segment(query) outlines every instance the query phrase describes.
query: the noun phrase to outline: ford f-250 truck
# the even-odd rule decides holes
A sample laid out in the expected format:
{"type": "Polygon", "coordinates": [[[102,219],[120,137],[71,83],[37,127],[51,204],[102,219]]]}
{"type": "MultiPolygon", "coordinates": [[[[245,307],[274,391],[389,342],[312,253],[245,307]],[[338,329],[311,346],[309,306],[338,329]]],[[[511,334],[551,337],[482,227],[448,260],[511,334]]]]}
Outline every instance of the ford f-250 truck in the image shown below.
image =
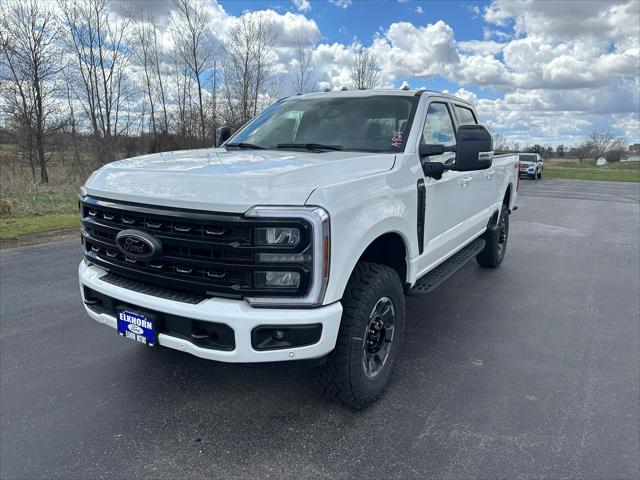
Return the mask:
{"type": "Polygon", "coordinates": [[[375,90],[305,94],[277,101],[229,138],[229,128],[219,128],[215,148],[154,154],[112,162],[93,173],[80,190],[84,258],[78,267],[81,292],[88,316],[127,337],[147,345],[160,345],[216,361],[248,363],[316,359],[325,393],[356,409],[366,407],[382,393],[401,350],[405,319],[405,295],[426,294],[473,257],[483,267],[498,267],[504,258],[509,229],[509,214],[515,209],[518,171],[517,155],[493,157],[491,135],[478,122],[474,107],[459,98],[431,91],[375,90]]]}

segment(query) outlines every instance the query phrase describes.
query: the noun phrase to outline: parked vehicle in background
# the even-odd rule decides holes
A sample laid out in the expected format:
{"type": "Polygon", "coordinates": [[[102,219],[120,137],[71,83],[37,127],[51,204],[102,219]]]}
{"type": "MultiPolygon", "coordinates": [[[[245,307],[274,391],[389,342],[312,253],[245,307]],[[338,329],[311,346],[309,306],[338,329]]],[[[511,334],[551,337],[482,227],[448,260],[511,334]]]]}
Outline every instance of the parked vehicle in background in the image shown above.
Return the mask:
{"type": "Polygon", "coordinates": [[[233,136],[225,126],[218,130],[216,148],[155,154],[114,162],[93,173],[80,193],[84,258],[79,267],[80,284],[87,315],[117,330],[120,335],[147,345],[159,345],[217,361],[250,363],[313,359],[319,362],[324,393],[354,408],[365,408],[383,392],[401,350],[405,318],[405,295],[425,295],[469,261],[476,259],[482,267],[497,268],[505,257],[510,214],[516,207],[518,154],[493,155],[491,134],[479,123],[473,106],[462,99],[432,91],[368,90],[306,94],[284,99],[269,107],[233,136]]]}
{"type": "Polygon", "coordinates": [[[542,157],[536,153],[520,153],[519,155],[520,169],[519,167],[520,176],[527,176],[535,180],[542,179],[543,169],[544,165],[542,157]]]}

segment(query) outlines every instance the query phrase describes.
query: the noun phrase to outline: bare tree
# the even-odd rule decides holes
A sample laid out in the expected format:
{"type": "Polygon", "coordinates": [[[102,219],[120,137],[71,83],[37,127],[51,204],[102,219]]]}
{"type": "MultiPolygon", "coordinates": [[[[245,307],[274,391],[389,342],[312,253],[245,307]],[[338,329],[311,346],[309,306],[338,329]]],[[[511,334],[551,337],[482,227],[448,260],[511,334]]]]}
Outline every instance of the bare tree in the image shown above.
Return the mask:
{"type": "Polygon", "coordinates": [[[128,128],[127,119],[120,116],[128,91],[126,86],[129,49],[125,42],[129,21],[121,17],[116,18],[109,8],[109,0],[58,0],[61,8],[68,44],[76,60],[75,68],[80,89],[83,109],[90,121],[96,146],[96,158],[99,163],[104,163],[115,159],[117,138],[128,128]]]}
{"type": "Polygon", "coordinates": [[[615,162],[620,161],[623,153],[627,151],[627,147],[628,143],[626,139],[621,137],[619,137],[613,140],[606,154],[607,161],[611,162],[615,162]]]}
{"type": "Polygon", "coordinates": [[[496,152],[504,152],[508,151],[508,145],[507,140],[503,134],[498,133],[493,136],[493,150],[496,152]]]}
{"type": "Polygon", "coordinates": [[[588,138],[588,142],[591,146],[590,153],[595,159],[605,155],[610,149],[615,139],[615,136],[612,132],[602,129],[603,130],[593,131],[588,138]]]}
{"type": "MultiPolygon", "coordinates": [[[[162,118],[161,129],[164,134],[167,134],[169,129],[169,125],[167,104],[168,102],[163,79],[161,55],[157,37],[157,31],[154,27],[151,47],[152,63],[157,81],[158,92],[158,98],[160,103],[160,107],[162,111],[162,118]]],[[[154,24],[153,17],[150,17],[151,23],[154,24]]]]}
{"type": "Polygon", "coordinates": [[[359,46],[353,57],[351,68],[351,74],[352,88],[359,90],[367,90],[379,87],[381,82],[381,72],[374,54],[370,49],[359,46]]]}
{"type": "Polygon", "coordinates": [[[579,144],[574,148],[574,152],[580,163],[587,157],[591,155],[593,148],[592,144],[588,141],[579,144]]]}
{"type": "Polygon", "coordinates": [[[163,77],[164,72],[158,40],[158,35],[153,16],[144,16],[141,10],[135,14],[137,21],[133,36],[135,43],[134,47],[136,58],[142,67],[144,77],[143,82],[145,86],[146,102],[149,106],[149,118],[150,130],[154,135],[152,151],[156,151],[159,147],[158,133],[168,134],[168,120],[167,97],[163,77]]]}
{"type": "Polygon", "coordinates": [[[292,82],[294,91],[299,94],[314,89],[315,81],[313,81],[314,71],[312,61],[312,56],[313,50],[310,45],[305,45],[299,38],[296,44],[296,50],[294,59],[293,76],[292,82]]]}
{"type": "Polygon", "coordinates": [[[136,14],[138,21],[134,28],[135,50],[136,56],[143,69],[144,77],[145,90],[150,109],[150,124],[154,137],[154,143],[157,143],[157,139],[158,131],[156,123],[155,110],[155,79],[153,61],[153,56],[151,50],[153,47],[153,39],[155,31],[155,27],[151,22],[147,22],[140,12],[136,14]]]}
{"type": "Polygon", "coordinates": [[[207,27],[209,16],[203,0],[174,0],[176,7],[176,13],[171,19],[171,30],[177,55],[187,68],[185,72],[196,84],[198,101],[199,129],[200,140],[204,140],[206,133],[205,108],[203,97],[203,92],[205,81],[204,75],[207,71],[213,55],[213,41],[208,34],[207,27]]]}
{"type": "Polygon", "coordinates": [[[35,178],[34,154],[39,167],[41,183],[49,183],[45,154],[45,140],[50,124],[49,118],[55,111],[54,99],[55,83],[61,70],[61,64],[59,52],[55,43],[59,32],[55,24],[53,12],[47,5],[34,0],[9,2],[2,7],[0,22],[0,64],[6,72],[2,90],[8,112],[17,126],[22,129],[21,136],[35,178]]]}
{"type": "Polygon", "coordinates": [[[234,127],[240,126],[256,115],[261,106],[261,95],[267,94],[272,73],[273,54],[272,50],[276,37],[270,23],[263,15],[254,13],[241,16],[234,28],[227,46],[223,77],[223,91],[229,123],[234,127]]]}

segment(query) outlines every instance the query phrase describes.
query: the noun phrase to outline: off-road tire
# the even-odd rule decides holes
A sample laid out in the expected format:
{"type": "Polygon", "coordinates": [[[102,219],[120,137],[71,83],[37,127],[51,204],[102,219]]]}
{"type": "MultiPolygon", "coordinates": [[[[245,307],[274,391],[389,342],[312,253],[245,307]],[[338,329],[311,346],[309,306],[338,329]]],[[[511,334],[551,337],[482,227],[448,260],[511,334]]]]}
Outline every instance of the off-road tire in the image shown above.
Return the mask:
{"type": "Polygon", "coordinates": [[[391,373],[399,355],[403,333],[405,317],[405,300],[402,284],[396,271],[387,266],[368,262],[359,262],[350,278],[342,301],[343,313],[335,349],[329,354],[325,364],[319,367],[319,382],[326,396],[356,410],[363,409],[375,401],[383,392],[389,381],[391,373]],[[372,311],[384,297],[391,301],[395,312],[393,336],[386,359],[380,371],[372,378],[365,374],[364,358],[366,355],[365,342],[372,311]]]}
{"type": "Polygon", "coordinates": [[[499,216],[497,224],[489,228],[485,233],[483,237],[486,243],[484,249],[475,257],[479,265],[486,268],[496,268],[502,263],[506,251],[509,227],[509,215],[507,206],[503,205],[499,216]]]}

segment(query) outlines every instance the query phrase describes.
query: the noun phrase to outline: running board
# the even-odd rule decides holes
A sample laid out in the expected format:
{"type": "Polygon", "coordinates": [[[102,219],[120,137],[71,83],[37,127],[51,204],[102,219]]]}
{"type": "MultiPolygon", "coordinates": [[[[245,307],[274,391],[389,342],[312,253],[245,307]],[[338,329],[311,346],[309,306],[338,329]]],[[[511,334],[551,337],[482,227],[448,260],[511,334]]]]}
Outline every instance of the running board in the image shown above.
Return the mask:
{"type": "Polygon", "coordinates": [[[426,294],[432,291],[461,268],[469,261],[476,257],[476,255],[482,251],[485,245],[485,240],[480,237],[463,248],[448,259],[421,277],[412,288],[407,291],[407,295],[414,296],[418,296],[426,294]]]}

